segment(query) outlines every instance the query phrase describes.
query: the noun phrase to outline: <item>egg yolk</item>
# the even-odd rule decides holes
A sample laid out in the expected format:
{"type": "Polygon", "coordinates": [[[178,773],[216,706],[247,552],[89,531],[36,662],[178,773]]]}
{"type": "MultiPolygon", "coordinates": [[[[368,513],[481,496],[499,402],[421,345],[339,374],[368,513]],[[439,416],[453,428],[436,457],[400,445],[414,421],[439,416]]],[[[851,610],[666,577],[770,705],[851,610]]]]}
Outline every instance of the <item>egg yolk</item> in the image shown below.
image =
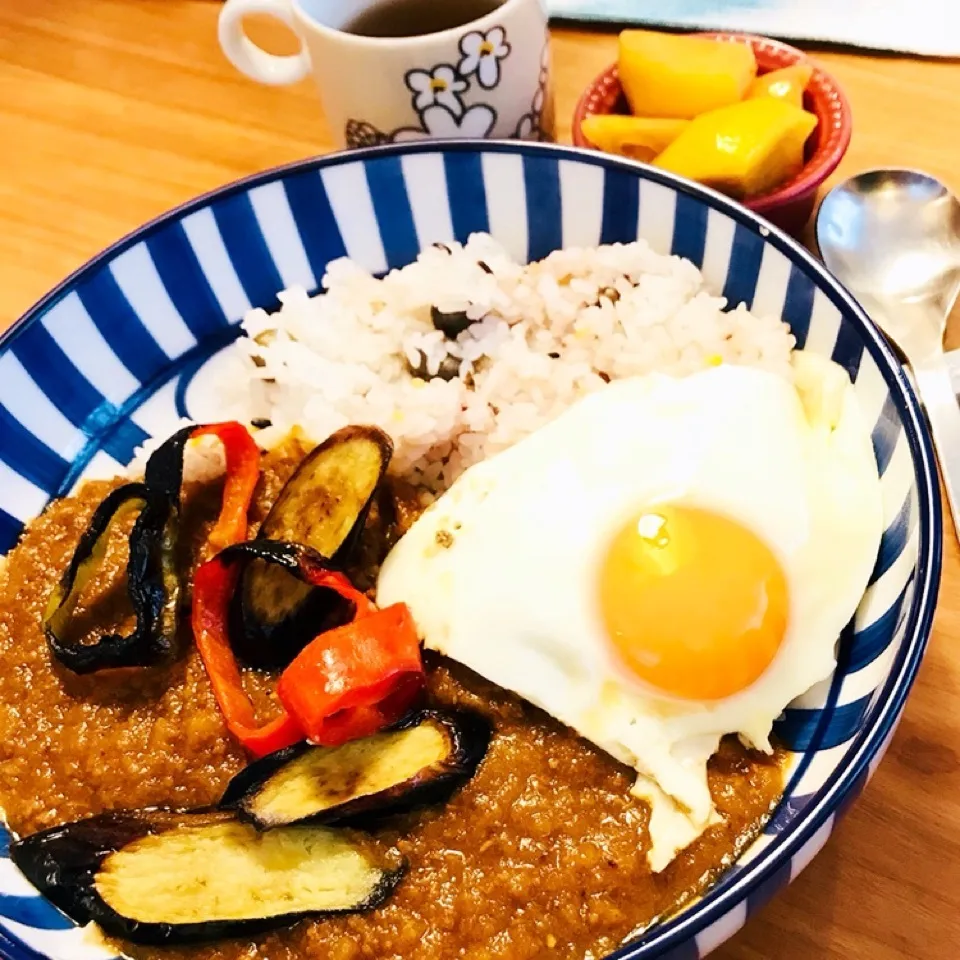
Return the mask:
{"type": "Polygon", "coordinates": [[[632,517],[615,535],[604,558],[600,572],[599,603],[606,629],[616,652],[639,679],[674,697],[712,701],[732,695],[752,684],[770,665],[785,635],[788,613],[787,580],[776,557],[762,540],[737,521],[705,509],[676,505],[650,508],[632,517]]]}

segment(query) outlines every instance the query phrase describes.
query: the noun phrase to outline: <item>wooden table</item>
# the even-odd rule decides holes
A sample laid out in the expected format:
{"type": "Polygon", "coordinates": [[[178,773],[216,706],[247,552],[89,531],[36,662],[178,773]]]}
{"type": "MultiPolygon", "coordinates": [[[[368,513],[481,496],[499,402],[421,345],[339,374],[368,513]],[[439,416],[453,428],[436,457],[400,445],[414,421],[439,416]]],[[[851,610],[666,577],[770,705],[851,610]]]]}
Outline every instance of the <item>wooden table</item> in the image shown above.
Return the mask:
{"type": "MultiPolygon", "coordinates": [[[[61,278],[113,240],[169,207],[239,176],[331,148],[311,83],[281,90],[260,86],[235,73],[217,49],[215,24],[219,5],[211,0],[2,0],[0,7],[0,328],[5,327],[61,278]]],[[[899,958],[954,960],[960,955],[960,558],[952,529],[948,529],[941,603],[930,650],[893,746],[873,783],[823,851],[802,877],[715,955],[722,960],[893,960],[899,958]]],[[[856,119],[854,141],[838,175],[880,165],[919,166],[960,188],[960,64],[821,51],[817,55],[840,80],[850,97],[856,119]]],[[[614,35],[564,30],[554,31],[559,137],[569,141],[569,122],[578,92],[614,57],[614,35]]]]}

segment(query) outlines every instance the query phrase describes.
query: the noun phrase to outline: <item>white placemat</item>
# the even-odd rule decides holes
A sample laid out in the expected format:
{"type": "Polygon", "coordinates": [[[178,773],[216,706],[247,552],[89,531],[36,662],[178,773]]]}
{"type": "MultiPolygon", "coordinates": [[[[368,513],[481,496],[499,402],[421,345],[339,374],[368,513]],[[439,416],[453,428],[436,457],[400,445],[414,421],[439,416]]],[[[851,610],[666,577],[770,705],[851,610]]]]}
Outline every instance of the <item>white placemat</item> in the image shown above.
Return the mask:
{"type": "Polygon", "coordinates": [[[546,0],[551,15],[557,18],[627,24],[733,30],[786,38],[835,42],[876,49],[946,57],[960,57],[960,0],[546,0]]]}

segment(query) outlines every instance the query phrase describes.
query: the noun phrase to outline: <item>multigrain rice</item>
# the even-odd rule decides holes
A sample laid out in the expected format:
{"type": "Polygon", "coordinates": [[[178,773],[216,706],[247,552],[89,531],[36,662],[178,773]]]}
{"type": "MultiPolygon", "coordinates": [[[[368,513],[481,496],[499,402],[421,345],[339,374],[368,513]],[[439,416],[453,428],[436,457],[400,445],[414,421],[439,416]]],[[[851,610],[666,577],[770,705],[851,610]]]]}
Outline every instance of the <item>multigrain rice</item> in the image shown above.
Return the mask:
{"type": "Polygon", "coordinates": [[[707,290],[701,272],[689,261],[656,253],[644,241],[558,251],[530,265],[519,265],[488,235],[474,234],[465,245],[451,243],[427,248],[412,264],[377,278],[347,258],[330,263],[321,294],[311,297],[300,287],[281,292],[279,311],[252,310],[243,322],[244,333],[220,364],[216,392],[224,404],[223,414],[247,422],[270,422],[256,434],[265,448],[296,427],[317,442],[348,423],[373,423],[385,429],[396,442],[394,469],[433,492],[444,489],[469,465],[511,445],[610,380],[658,371],[679,376],[722,362],[762,367],[789,377],[793,338],[779,318],[756,316],[707,290]],[[436,312],[473,322],[453,340],[434,325],[436,312]]]}

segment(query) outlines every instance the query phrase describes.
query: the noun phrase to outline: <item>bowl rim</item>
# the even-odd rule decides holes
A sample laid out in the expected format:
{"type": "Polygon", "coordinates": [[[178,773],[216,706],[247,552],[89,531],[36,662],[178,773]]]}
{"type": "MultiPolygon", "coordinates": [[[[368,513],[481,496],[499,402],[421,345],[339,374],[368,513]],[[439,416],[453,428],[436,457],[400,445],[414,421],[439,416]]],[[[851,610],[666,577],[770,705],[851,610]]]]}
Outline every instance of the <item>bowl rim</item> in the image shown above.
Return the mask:
{"type": "MultiPolygon", "coordinates": [[[[872,774],[873,759],[887,747],[914,682],[930,636],[940,580],[943,531],[938,476],[931,438],[918,400],[898,359],[878,328],[855,299],[810,251],[758,214],[710,188],[640,162],[583,147],[525,141],[452,139],[381,145],[306,158],[257,172],[200,194],[136,228],[85,262],[34,304],[0,336],[0,352],[72,290],[82,277],[162,228],[213,202],[296,173],[413,154],[440,152],[530,154],[622,171],[639,179],[652,181],[715,209],[756,234],[816,278],[817,287],[841,313],[841,322],[853,323],[864,346],[881,371],[906,437],[917,490],[918,514],[918,546],[914,592],[904,617],[902,645],[882,686],[876,692],[864,726],[848,744],[846,761],[834,770],[801,813],[727,885],[707,891],[699,901],[609,954],[607,960],[651,960],[689,941],[750,896],[814,839],[830,817],[845,810],[844,799],[872,774]]],[[[11,960],[49,960],[2,925],[0,917],[0,954],[11,960]]]]}
{"type": "MultiPolygon", "coordinates": [[[[817,103],[828,102],[833,104],[829,111],[836,120],[837,140],[831,149],[819,149],[791,180],[774,190],[745,201],[744,205],[756,212],[762,213],[789,205],[814,192],[838,166],[847,152],[852,136],[852,108],[840,84],[817,60],[798,48],[779,40],[757,34],[731,31],[698,31],[689,35],[711,38],[724,42],[740,43],[790,56],[793,64],[802,62],[810,65],[826,93],[811,93],[817,103]]],[[[581,123],[587,116],[594,115],[588,109],[588,99],[599,86],[614,83],[620,86],[617,61],[607,67],[586,86],[578,99],[574,109],[571,135],[575,145],[602,152],[589,141],[581,131],[581,123]]]]}

